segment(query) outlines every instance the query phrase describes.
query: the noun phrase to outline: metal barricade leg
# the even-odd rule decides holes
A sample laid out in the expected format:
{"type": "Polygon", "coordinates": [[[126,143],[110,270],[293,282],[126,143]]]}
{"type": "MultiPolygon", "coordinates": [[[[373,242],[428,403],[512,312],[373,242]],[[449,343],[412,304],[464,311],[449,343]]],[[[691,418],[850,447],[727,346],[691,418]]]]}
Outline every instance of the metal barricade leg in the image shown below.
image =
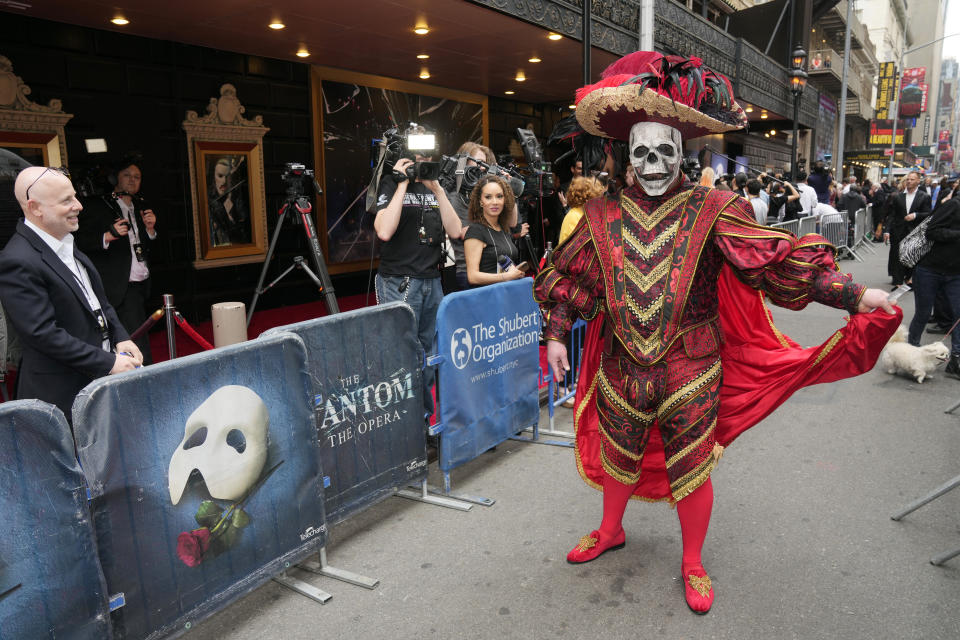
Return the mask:
{"type": "Polygon", "coordinates": [[[954,550],[931,558],[930,563],[936,566],[940,566],[949,560],[956,556],[960,555],[960,548],[954,550]]]}
{"type": "Polygon", "coordinates": [[[892,516],[891,519],[897,521],[921,507],[952,490],[960,485],[960,474],[926,496],[912,503],[902,511],[892,516]]]}
{"type": "Polygon", "coordinates": [[[318,554],[318,560],[308,560],[296,565],[300,568],[317,574],[322,575],[343,581],[351,584],[372,590],[379,584],[379,580],[370,578],[345,570],[331,566],[327,563],[326,548],[322,546],[318,554]]]}
{"type": "Polygon", "coordinates": [[[326,604],[333,596],[321,590],[306,582],[290,576],[285,571],[272,579],[276,582],[302,595],[322,604],[326,604]]]}
{"type": "MultiPolygon", "coordinates": [[[[469,511],[473,505],[456,498],[450,497],[449,490],[450,486],[449,477],[449,472],[444,472],[444,478],[445,490],[442,494],[438,491],[432,493],[428,488],[426,479],[422,479],[419,491],[409,487],[400,489],[396,492],[396,496],[437,506],[463,511],[469,511]]],[[[493,501],[486,498],[477,498],[477,504],[492,505],[493,501]]]]}

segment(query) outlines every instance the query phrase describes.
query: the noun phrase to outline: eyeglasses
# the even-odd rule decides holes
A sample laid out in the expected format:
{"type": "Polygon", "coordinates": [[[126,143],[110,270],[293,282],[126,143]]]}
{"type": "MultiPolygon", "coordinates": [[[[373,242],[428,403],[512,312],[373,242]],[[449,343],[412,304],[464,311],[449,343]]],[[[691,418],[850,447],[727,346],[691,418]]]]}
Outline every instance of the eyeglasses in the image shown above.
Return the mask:
{"type": "Polygon", "coordinates": [[[25,195],[27,200],[30,198],[29,193],[30,190],[46,173],[51,171],[59,173],[67,178],[71,177],[69,171],[66,167],[60,166],[62,167],[46,167],[44,171],[27,187],[25,195]]]}

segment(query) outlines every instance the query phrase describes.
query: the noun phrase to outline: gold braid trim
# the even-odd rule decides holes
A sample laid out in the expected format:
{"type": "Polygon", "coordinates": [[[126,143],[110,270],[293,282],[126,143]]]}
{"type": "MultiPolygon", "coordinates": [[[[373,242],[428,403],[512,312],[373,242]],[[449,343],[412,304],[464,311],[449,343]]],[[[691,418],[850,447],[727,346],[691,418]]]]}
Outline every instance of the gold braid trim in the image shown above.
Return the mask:
{"type": "Polygon", "coordinates": [[[624,260],[624,271],[628,278],[644,293],[645,293],[654,285],[661,281],[667,274],[671,265],[672,257],[668,255],[648,273],[644,274],[631,261],[624,260]]]}
{"type": "Polygon", "coordinates": [[[612,403],[620,409],[636,420],[644,422],[652,422],[655,417],[655,412],[645,413],[633,407],[623,398],[619,394],[613,387],[601,369],[598,371],[598,375],[601,393],[612,403]]]}
{"type": "Polygon", "coordinates": [[[818,354],[815,360],[811,365],[810,368],[816,367],[819,363],[823,361],[836,345],[843,337],[842,330],[837,330],[831,337],[818,354]]]}
{"type": "Polygon", "coordinates": [[[600,454],[602,467],[608,474],[621,483],[627,485],[634,485],[638,483],[641,472],[640,470],[635,474],[628,474],[614,465],[607,459],[603,445],[601,443],[600,450],[600,454]]]}
{"type": "MultiPolygon", "coordinates": [[[[575,436],[579,433],[582,415],[589,403],[595,402],[595,398],[599,375],[599,370],[594,377],[586,394],[577,407],[574,414],[574,426],[575,436]]],[[[604,487],[589,477],[583,467],[581,455],[579,449],[579,440],[575,437],[574,443],[575,449],[575,457],[578,473],[583,481],[590,487],[602,492],[604,487]]],[[[653,503],[658,502],[665,502],[673,506],[673,501],[671,497],[657,498],[650,498],[634,494],[630,499],[640,501],[653,503]]]]}
{"type": "Polygon", "coordinates": [[[663,293],[661,292],[656,299],[652,300],[646,308],[640,306],[633,297],[625,291],[624,296],[624,301],[629,310],[633,313],[634,317],[642,324],[646,324],[650,319],[658,315],[662,309],[663,293]]]}
{"type": "MultiPolygon", "coordinates": [[[[635,461],[641,460],[644,454],[637,454],[629,452],[612,438],[607,431],[604,425],[598,421],[598,430],[602,437],[616,450],[627,457],[635,461]]],[[[644,428],[650,428],[649,424],[644,428]]]]}
{"type": "Polygon", "coordinates": [[[675,482],[671,484],[671,491],[674,503],[681,500],[701,486],[709,477],[716,464],[715,453],[715,449],[708,458],[701,463],[698,467],[675,482]]]}
{"type": "MultiPolygon", "coordinates": [[[[679,433],[672,439],[669,441],[672,442],[677,437],[681,437],[702,421],[706,417],[707,413],[704,413],[698,418],[679,433]]],[[[719,397],[718,397],[708,410],[714,409],[715,407],[719,405],[719,397]]],[[[670,443],[665,441],[663,442],[665,447],[670,443]]],[[[711,430],[714,427],[710,427],[711,430]]]]}
{"type": "Polygon", "coordinates": [[[622,208],[647,231],[651,230],[676,208],[679,203],[686,200],[692,194],[692,190],[680,191],[658,207],[649,215],[627,196],[622,194],[620,202],[622,208]]]}
{"type": "Polygon", "coordinates": [[[771,311],[766,305],[764,301],[764,295],[762,291],[756,291],[761,300],[761,304],[764,312],[764,316],[772,332],[783,348],[791,348],[785,337],[774,324],[771,311]]]}
{"type": "Polygon", "coordinates": [[[681,220],[679,218],[677,221],[658,234],[650,244],[644,244],[625,227],[623,228],[622,233],[625,243],[638,253],[645,260],[649,260],[650,257],[662,249],[665,244],[675,239],[681,220]]]}
{"type": "Polygon", "coordinates": [[[679,460],[680,460],[712,434],[716,426],[717,418],[714,417],[713,421],[700,437],[682,450],[669,458],[665,464],[666,468],[670,468],[679,460]]]}
{"type": "Polygon", "coordinates": [[[681,407],[684,403],[679,403],[680,400],[698,395],[699,390],[711,382],[720,375],[721,369],[721,360],[718,358],[711,367],[692,380],[688,382],[660,403],[660,410],[658,410],[658,417],[661,421],[667,419],[677,408],[681,407]],[[677,403],[676,407],[670,406],[677,403]]]}

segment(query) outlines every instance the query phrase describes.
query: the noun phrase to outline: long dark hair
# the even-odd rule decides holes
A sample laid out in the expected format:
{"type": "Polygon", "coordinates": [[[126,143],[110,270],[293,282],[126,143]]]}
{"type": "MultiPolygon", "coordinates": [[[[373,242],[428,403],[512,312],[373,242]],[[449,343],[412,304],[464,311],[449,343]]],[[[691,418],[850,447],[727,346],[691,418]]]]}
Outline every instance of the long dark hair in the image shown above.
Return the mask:
{"type": "Polygon", "coordinates": [[[474,223],[486,223],[479,198],[485,185],[492,183],[498,184],[504,193],[504,205],[497,221],[501,230],[509,230],[508,220],[512,215],[515,204],[515,197],[508,183],[499,176],[489,174],[482,177],[477,183],[473,189],[470,196],[468,213],[470,221],[474,223]]]}

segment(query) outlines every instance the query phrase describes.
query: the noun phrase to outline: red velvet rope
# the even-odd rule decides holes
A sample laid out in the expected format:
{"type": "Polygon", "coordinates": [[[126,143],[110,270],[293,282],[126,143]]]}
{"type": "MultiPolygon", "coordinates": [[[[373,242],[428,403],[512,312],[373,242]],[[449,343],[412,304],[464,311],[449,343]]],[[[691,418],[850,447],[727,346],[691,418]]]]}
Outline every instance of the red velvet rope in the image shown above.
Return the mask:
{"type": "Polygon", "coordinates": [[[215,347],[206,340],[191,327],[179,312],[174,312],[174,317],[177,324],[198,346],[205,350],[210,350],[215,347]]]}

